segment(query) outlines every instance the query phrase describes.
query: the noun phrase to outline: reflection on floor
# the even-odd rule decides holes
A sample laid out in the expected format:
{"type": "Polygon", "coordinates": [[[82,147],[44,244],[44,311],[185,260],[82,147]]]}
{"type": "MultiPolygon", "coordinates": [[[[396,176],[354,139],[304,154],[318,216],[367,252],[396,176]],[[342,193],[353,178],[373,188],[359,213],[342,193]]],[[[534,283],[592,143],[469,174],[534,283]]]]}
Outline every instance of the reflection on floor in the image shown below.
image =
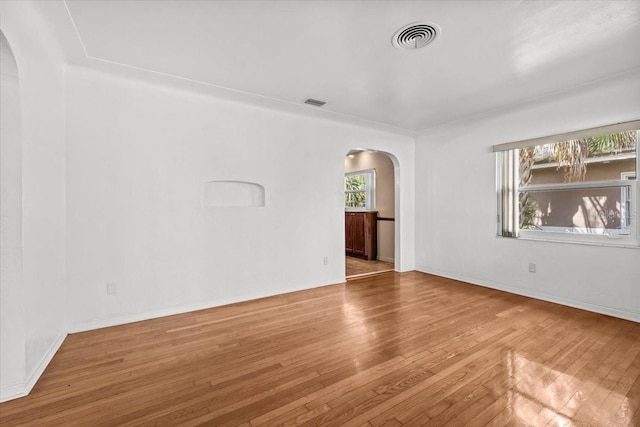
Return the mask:
{"type": "Polygon", "coordinates": [[[367,261],[363,259],[347,256],[346,257],[346,276],[347,278],[364,276],[383,272],[394,271],[394,265],[393,263],[376,260],[367,261]]]}
{"type": "Polygon", "coordinates": [[[276,425],[319,426],[457,426],[640,427],[640,324],[418,272],[393,273],[351,280],[346,284],[326,286],[262,299],[69,335],[29,396],[0,404],[0,426],[61,426],[190,425],[267,427],[276,425]]]}

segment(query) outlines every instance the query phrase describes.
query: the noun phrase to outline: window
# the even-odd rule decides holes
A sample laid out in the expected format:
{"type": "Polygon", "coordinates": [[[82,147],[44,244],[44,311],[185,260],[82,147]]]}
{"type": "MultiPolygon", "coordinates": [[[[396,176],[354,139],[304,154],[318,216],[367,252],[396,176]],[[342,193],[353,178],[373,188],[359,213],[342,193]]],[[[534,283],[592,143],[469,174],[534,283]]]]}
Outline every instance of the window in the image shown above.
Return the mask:
{"type": "Polygon", "coordinates": [[[494,146],[498,159],[498,232],[499,236],[592,243],[631,245],[638,245],[637,185],[639,121],[635,121],[560,135],[494,146]]]}
{"type": "Polygon", "coordinates": [[[363,211],[375,209],[375,169],[370,169],[345,174],[345,210],[355,211],[359,210],[363,211]]]}

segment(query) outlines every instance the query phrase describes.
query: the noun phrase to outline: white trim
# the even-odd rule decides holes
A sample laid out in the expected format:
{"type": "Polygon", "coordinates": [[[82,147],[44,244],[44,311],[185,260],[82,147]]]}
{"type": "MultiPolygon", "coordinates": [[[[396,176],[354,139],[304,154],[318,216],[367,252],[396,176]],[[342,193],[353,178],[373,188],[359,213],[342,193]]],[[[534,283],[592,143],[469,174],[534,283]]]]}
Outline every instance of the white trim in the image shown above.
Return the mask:
{"type": "Polygon", "coordinates": [[[631,186],[633,181],[627,180],[607,180],[605,181],[597,181],[577,182],[565,183],[543,184],[520,186],[517,190],[521,192],[552,191],[580,189],[602,188],[620,187],[631,186]]]}
{"type": "Polygon", "coordinates": [[[10,385],[6,385],[0,388],[0,403],[26,396],[28,394],[25,390],[25,382],[23,381],[10,385]]]}
{"type": "Polygon", "coordinates": [[[0,388],[0,402],[3,402],[26,396],[29,394],[63,343],[68,333],[74,333],[114,326],[135,322],[205,309],[262,298],[321,287],[342,284],[346,281],[342,278],[338,278],[325,283],[306,285],[280,289],[274,292],[246,294],[242,296],[170,308],[112,318],[75,323],[70,325],[67,332],[60,334],[52,344],[25,381],[4,386],[0,388]]]}
{"type": "Polygon", "coordinates": [[[496,154],[496,180],[497,202],[497,235],[510,238],[517,237],[517,233],[519,228],[519,204],[517,200],[519,182],[518,161],[519,154],[517,150],[501,152],[496,154]]]}
{"type": "Polygon", "coordinates": [[[396,263],[395,262],[394,258],[380,257],[376,258],[381,261],[392,263],[396,263]]]}
{"type": "Polygon", "coordinates": [[[640,129],[640,120],[633,121],[623,122],[587,129],[546,136],[513,142],[494,145],[492,148],[494,152],[504,151],[526,147],[577,139],[581,139],[596,136],[640,129]]]}
{"type": "Polygon", "coordinates": [[[505,285],[495,282],[487,280],[479,280],[456,274],[433,269],[426,266],[416,266],[417,271],[464,282],[475,285],[498,290],[514,294],[580,309],[640,323],[640,313],[636,312],[631,312],[615,308],[556,296],[540,292],[505,285]]]}
{"type": "MultiPolygon", "coordinates": [[[[633,201],[634,197],[630,197],[630,194],[633,195],[633,188],[629,189],[621,188],[621,196],[620,203],[621,207],[620,211],[621,215],[621,228],[630,229],[634,225],[633,217],[633,213],[634,205],[633,201]],[[629,221],[627,221],[627,202],[629,205],[629,221]],[[631,203],[629,203],[630,199],[631,203]]],[[[627,172],[621,172],[621,180],[626,181],[637,180],[637,172],[631,171],[627,172]]],[[[637,203],[635,206],[637,207],[637,203]]]]}
{"type": "Polygon", "coordinates": [[[59,335],[50,346],[47,351],[42,357],[38,363],[29,375],[23,382],[14,384],[0,388],[0,402],[3,402],[26,396],[29,394],[59,349],[67,336],[66,332],[59,335]]]}
{"type": "Polygon", "coordinates": [[[575,244],[591,246],[613,247],[629,249],[640,249],[640,247],[632,236],[580,234],[574,233],[559,233],[530,230],[520,230],[520,234],[516,240],[547,242],[548,243],[558,243],[575,244]]]}
{"type": "Polygon", "coordinates": [[[531,231],[537,233],[543,232],[558,233],[565,233],[585,235],[596,236],[603,236],[612,239],[617,239],[625,236],[629,236],[629,229],[610,229],[599,227],[592,228],[572,226],[558,226],[536,225],[535,228],[529,229],[524,229],[524,231],[531,231]]]}
{"type": "Polygon", "coordinates": [[[207,301],[145,312],[125,315],[103,319],[97,319],[72,323],[69,327],[69,333],[75,333],[115,326],[136,322],[196,311],[242,302],[295,292],[327,286],[341,284],[345,282],[345,278],[336,278],[325,283],[311,284],[286,288],[282,288],[277,290],[263,293],[257,292],[236,297],[232,297],[207,301]]]}

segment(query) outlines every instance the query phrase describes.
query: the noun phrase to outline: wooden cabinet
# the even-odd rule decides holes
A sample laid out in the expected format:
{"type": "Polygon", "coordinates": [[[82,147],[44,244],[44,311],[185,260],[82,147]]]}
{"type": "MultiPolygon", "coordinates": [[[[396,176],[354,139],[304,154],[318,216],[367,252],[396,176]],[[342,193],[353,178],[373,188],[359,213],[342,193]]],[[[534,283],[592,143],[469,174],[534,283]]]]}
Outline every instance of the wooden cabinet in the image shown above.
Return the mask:
{"type": "Polygon", "coordinates": [[[345,251],[346,255],[354,256],[374,261],[377,257],[377,212],[345,212],[345,251]]]}

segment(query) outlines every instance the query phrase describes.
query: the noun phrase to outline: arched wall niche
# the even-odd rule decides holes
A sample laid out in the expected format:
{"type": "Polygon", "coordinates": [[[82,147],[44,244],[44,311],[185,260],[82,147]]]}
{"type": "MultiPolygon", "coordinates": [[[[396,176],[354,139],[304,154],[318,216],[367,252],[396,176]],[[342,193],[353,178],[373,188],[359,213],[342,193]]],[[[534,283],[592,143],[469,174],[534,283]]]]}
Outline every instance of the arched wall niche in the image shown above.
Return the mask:
{"type": "Polygon", "coordinates": [[[203,207],[265,207],[265,187],[257,183],[240,181],[215,180],[203,183],[202,204],[203,207]]]}

